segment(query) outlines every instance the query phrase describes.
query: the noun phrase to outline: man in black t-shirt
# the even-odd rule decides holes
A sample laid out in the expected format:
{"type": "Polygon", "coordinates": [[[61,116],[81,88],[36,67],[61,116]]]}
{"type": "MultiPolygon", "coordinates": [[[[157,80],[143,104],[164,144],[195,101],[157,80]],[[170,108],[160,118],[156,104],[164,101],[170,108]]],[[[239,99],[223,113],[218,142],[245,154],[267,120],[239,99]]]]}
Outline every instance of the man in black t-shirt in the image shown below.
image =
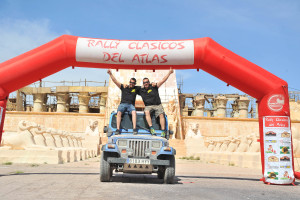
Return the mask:
{"type": "Polygon", "coordinates": [[[143,101],[145,105],[145,109],[144,109],[146,117],[147,122],[150,128],[151,135],[155,135],[155,130],[152,126],[152,122],[150,114],[153,110],[155,113],[155,118],[159,117],[160,119],[160,123],[162,131],[161,137],[165,137],[165,128],[166,130],[165,124],[164,111],[159,94],[158,88],[166,81],[173,72],[173,68],[170,68],[169,72],[161,81],[156,84],[156,86],[150,85],[150,82],[148,78],[144,78],[143,81],[143,87],[140,89],[138,94],[142,96],[143,101]]]}
{"type": "Polygon", "coordinates": [[[123,113],[126,111],[130,113],[128,114],[132,114],[133,130],[133,134],[137,134],[136,123],[136,110],[134,105],[135,105],[136,94],[139,92],[140,88],[140,86],[135,86],[136,84],[136,80],[135,78],[131,78],[128,87],[126,87],[118,81],[116,79],[112,74],[111,70],[109,69],[107,72],[110,76],[112,80],[121,90],[121,102],[119,106],[118,105],[117,116],[117,129],[115,133],[115,134],[119,134],[120,132],[120,126],[122,114],[123,113]]]}

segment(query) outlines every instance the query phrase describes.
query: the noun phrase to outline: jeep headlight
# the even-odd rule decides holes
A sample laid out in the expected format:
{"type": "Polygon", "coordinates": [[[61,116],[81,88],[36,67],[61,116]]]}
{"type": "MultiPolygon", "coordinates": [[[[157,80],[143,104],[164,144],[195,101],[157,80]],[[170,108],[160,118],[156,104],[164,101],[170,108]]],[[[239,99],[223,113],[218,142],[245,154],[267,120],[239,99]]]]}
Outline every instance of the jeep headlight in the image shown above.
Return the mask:
{"type": "Polygon", "coordinates": [[[122,147],[126,147],[127,145],[127,140],[118,140],[118,146],[122,147]]]}
{"type": "Polygon", "coordinates": [[[152,141],[152,148],[160,148],[161,146],[161,142],[159,141],[152,141]]]}

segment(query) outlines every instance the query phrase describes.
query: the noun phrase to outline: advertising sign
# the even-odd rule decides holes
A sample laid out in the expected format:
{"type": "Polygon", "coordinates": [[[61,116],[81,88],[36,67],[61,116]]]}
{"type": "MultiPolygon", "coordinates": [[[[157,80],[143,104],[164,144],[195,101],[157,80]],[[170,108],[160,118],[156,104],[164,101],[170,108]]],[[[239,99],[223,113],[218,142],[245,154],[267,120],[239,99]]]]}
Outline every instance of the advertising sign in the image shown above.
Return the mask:
{"type": "Polygon", "coordinates": [[[176,40],[170,41],[132,41],[112,40],[102,39],[82,38],[78,38],[76,48],[76,61],[83,62],[103,63],[112,64],[137,65],[194,65],[194,40],[184,40],[180,41],[176,40]]]}
{"type": "Polygon", "coordinates": [[[294,179],[294,175],[292,163],[293,156],[291,150],[291,136],[290,121],[289,117],[285,116],[265,116],[263,120],[264,126],[263,124],[264,138],[264,154],[265,164],[264,177],[266,181],[275,184],[288,184],[292,183],[294,179]]]}

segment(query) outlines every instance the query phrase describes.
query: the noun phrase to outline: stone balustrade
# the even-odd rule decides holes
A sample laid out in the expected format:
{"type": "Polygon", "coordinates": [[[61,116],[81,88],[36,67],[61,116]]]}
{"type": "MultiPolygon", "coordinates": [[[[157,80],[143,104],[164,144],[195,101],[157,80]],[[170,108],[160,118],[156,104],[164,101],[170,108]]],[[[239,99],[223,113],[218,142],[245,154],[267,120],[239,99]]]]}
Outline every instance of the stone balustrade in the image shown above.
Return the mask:
{"type": "Polygon", "coordinates": [[[42,125],[33,122],[22,120],[18,123],[18,132],[4,132],[0,149],[1,154],[0,159],[0,164],[2,162],[31,163],[45,163],[45,162],[54,164],[68,162],[73,162],[97,156],[98,148],[98,135],[94,136],[83,133],[71,133],[63,130],[59,130],[52,128],[47,128],[42,125]],[[84,140],[89,141],[84,143],[84,140]]]}

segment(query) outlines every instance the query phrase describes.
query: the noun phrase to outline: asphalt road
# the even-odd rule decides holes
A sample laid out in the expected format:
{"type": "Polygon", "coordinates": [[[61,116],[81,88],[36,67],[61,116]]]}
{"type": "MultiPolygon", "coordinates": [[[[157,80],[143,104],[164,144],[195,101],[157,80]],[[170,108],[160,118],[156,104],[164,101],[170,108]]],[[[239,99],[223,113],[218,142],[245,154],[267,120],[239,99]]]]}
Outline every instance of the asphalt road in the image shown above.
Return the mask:
{"type": "Polygon", "coordinates": [[[299,181],[293,186],[267,185],[260,181],[261,175],[261,170],[258,170],[213,164],[209,164],[198,161],[176,160],[176,183],[172,185],[163,184],[163,181],[156,178],[156,175],[142,175],[115,173],[111,182],[103,183],[99,182],[99,158],[93,158],[88,160],[79,162],[54,165],[44,164],[40,165],[30,164],[22,164],[0,165],[0,200],[13,199],[31,200],[50,199],[103,199],[115,200],[124,199],[136,200],[161,199],[167,200],[182,199],[220,199],[224,200],[229,199],[281,199],[300,199],[300,186],[299,181]]]}

